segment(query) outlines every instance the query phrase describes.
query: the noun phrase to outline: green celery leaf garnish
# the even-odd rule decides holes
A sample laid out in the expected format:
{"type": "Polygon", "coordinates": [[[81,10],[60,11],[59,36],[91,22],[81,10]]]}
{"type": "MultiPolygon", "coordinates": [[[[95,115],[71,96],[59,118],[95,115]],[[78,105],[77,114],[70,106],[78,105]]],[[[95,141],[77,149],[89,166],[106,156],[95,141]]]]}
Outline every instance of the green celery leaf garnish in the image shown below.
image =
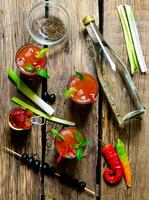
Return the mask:
{"type": "Polygon", "coordinates": [[[49,77],[45,69],[39,69],[38,71],[37,69],[37,74],[40,76],[44,78],[49,78],[49,77]]]}
{"type": "Polygon", "coordinates": [[[82,159],[83,151],[83,150],[84,149],[80,148],[76,150],[76,156],[79,161],[82,159]]]}
{"type": "Polygon", "coordinates": [[[78,144],[74,144],[73,146],[75,150],[76,149],[84,147],[90,145],[92,143],[89,141],[85,141],[78,144]]]}
{"type": "Polygon", "coordinates": [[[51,133],[56,136],[59,140],[64,141],[64,138],[59,134],[57,130],[53,129],[51,129],[51,133]]]}
{"type": "Polygon", "coordinates": [[[36,54],[36,58],[41,59],[39,58],[43,58],[46,54],[47,53],[49,52],[49,48],[43,48],[38,52],[36,54]]]}
{"type": "Polygon", "coordinates": [[[84,77],[80,72],[76,71],[76,76],[81,80],[85,79],[84,78],[84,77]]]}
{"type": "Polygon", "coordinates": [[[70,96],[74,93],[77,92],[77,89],[73,87],[70,87],[64,94],[65,97],[69,97],[70,96]]]}
{"type": "Polygon", "coordinates": [[[28,64],[25,68],[25,71],[29,72],[33,72],[35,69],[32,64],[28,64]]]}
{"type": "Polygon", "coordinates": [[[83,135],[79,132],[77,131],[75,135],[76,141],[79,143],[81,143],[85,141],[85,139],[83,135]]]}

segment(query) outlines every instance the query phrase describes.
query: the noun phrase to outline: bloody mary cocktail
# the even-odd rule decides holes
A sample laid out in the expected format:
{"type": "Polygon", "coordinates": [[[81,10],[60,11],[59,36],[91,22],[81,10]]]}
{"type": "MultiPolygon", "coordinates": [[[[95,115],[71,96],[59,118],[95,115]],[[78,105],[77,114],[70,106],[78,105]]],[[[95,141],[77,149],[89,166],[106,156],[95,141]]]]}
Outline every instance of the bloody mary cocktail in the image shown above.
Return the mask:
{"type": "Polygon", "coordinates": [[[98,92],[99,88],[97,80],[91,75],[87,73],[80,73],[82,77],[80,79],[77,75],[73,75],[70,79],[68,83],[67,89],[71,88],[75,88],[75,90],[70,96],[71,99],[77,103],[82,104],[86,104],[94,102],[95,104],[96,100],[95,98],[98,92]]]}
{"type": "MultiPolygon", "coordinates": [[[[59,133],[64,139],[64,141],[60,141],[57,137],[55,140],[55,146],[56,150],[59,154],[60,156],[62,153],[62,157],[70,159],[72,159],[76,157],[76,150],[73,146],[78,144],[77,138],[76,140],[76,135],[79,133],[80,136],[82,141],[86,141],[86,139],[84,135],[85,134],[80,133],[80,132],[77,128],[73,127],[69,127],[62,129],[59,133]]],[[[85,148],[86,147],[83,147],[83,152],[85,148]]]]}
{"type": "Polygon", "coordinates": [[[37,53],[42,49],[38,46],[33,44],[27,44],[22,47],[17,51],[15,60],[18,67],[21,72],[26,75],[31,77],[37,75],[37,70],[45,68],[46,62],[46,56],[39,58],[36,57],[37,53]],[[34,67],[32,69],[30,66],[30,65],[34,67]]]}
{"type": "Polygon", "coordinates": [[[11,110],[10,111],[8,115],[8,120],[9,126],[13,129],[18,131],[22,130],[26,130],[31,129],[32,125],[30,121],[31,117],[32,117],[33,113],[28,110],[23,108],[17,107],[18,108],[14,108],[11,110]]]}

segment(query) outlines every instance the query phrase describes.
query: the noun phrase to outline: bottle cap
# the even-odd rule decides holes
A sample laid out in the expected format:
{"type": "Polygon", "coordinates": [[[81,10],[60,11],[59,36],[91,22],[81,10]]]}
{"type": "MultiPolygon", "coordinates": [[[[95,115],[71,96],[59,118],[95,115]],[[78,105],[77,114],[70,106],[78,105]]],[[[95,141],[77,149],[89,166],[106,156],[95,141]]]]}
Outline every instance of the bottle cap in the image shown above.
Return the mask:
{"type": "Polygon", "coordinates": [[[84,17],[82,21],[84,25],[85,26],[86,26],[91,22],[95,22],[95,18],[92,16],[88,16],[84,17]]]}

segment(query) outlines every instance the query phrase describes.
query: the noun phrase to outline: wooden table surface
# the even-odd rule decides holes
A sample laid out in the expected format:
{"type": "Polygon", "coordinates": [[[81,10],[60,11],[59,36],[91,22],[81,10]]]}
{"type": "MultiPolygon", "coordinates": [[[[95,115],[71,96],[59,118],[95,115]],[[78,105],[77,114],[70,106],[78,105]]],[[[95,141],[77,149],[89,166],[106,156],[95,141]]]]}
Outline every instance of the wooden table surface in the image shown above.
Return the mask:
{"type": "MultiPolygon", "coordinates": [[[[131,4],[134,8],[142,46],[147,66],[149,62],[148,50],[149,38],[148,28],[149,14],[149,4],[148,0],[137,1],[133,0],[122,1],[118,0],[111,0],[107,1],[99,0],[75,0],[58,0],[65,8],[69,13],[71,24],[71,30],[68,41],[65,45],[53,47],[49,56],[47,70],[50,77],[47,82],[47,92],[56,94],[56,101],[53,106],[55,110],[55,116],[71,120],[76,122],[76,126],[85,134],[88,140],[92,141],[92,145],[87,149],[85,158],[80,162],[65,160],[57,167],[59,171],[63,171],[72,176],[86,182],[88,188],[97,192],[97,199],[110,200],[147,200],[149,195],[148,184],[149,186],[149,161],[148,152],[149,148],[148,121],[148,111],[142,120],[136,120],[127,125],[124,129],[120,130],[117,126],[111,110],[101,89],[99,95],[99,99],[96,105],[88,106],[84,109],[79,107],[68,100],[64,98],[63,94],[66,89],[68,79],[77,71],[83,71],[88,72],[96,76],[95,61],[95,55],[91,39],[83,35],[80,19],[87,15],[94,15],[97,23],[106,40],[127,64],[128,60],[123,33],[116,9],[117,5],[126,3],[131,4]],[[102,138],[105,143],[114,143],[117,138],[121,138],[125,143],[128,151],[133,173],[133,183],[132,188],[127,189],[123,180],[117,186],[111,187],[104,182],[102,174],[106,164],[100,153],[100,146],[98,143],[98,138],[102,138]],[[97,157],[99,154],[98,164],[100,164],[96,169],[97,157]]],[[[14,133],[9,127],[7,123],[7,114],[9,110],[16,105],[11,102],[12,96],[16,96],[35,106],[24,95],[17,91],[16,86],[7,78],[7,71],[10,66],[13,69],[18,73],[15,63],[15,54],[18,48],[27,43],[35,43],[29,35],[25,26],[25,20],[26,12],[37,2],[33,0],[0,0],[0,86],[1,90],[0,97],[0,135],[1,147],[6,146],[19,153],[24,153],[37,154],[36,157],[42,159],[43,147],[41,142],[43,132],[46,131],[47,135],[45,161],[51,165],[55,165],[55,153],[53,149],[52,137],[48,132],[52,128],[59,130],[64,126],[55,123],[47,122],[45,130],[41,130],[41,127],[34,126],[30,134],[23,135],[14,133]]],[[[26,167],[21,165],[20,161],[2,150],[0,150],[0,200],[34,200],[41,199],[41,193],[44,192],[46,200],[83,200],[96,199],[95,197],[90,196],[84,192],[80,194],[76,191],[62,184],[56,179],[44,177],[44,181],[40,174],[36,174],[26,167]]],[[[148,100],[149,94],[147,87],[149,79],[148,74],[144,75],[139,72],[133,76],[140,96],[147,110],[149,106],[148,100]]],[[[42,90],[46,90],[46,85],[45,81],[38,80],[25,82],[41,97],[42,90]]]]}

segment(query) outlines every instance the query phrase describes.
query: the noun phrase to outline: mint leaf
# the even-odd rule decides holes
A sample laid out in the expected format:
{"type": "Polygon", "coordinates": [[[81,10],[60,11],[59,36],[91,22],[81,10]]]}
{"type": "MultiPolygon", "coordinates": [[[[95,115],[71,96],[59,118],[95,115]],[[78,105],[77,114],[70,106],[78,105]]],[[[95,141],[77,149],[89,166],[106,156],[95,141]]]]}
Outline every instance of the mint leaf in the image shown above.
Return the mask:
{"type": "Polygon", "coordinates": [[[49,78],[49,77],[45,69],[39,69],[38,71],[37,69],[37,74],[40,76],[44,78],[49,78]]]}
{"type": "Polygon", "coordinates": [[[53,129],[51,129],[51,133],[59,139],[59,140],[64,141],[64,138],[59,134],[57,130],[53,129]]]}
{"type": "Polygon", "coordinates": [[[32,64],[28,64],[25,68],[25,71],[29,72],[33,72],[35,69],[32,64]]]}
{"type": "Polygon", "coordinates": [[[76,76],[81,80],[85,79],[84,78],[84,77],[80,72],[76,71],[76,76]]]}
{"type": "Polygon", "coordinates": [[[43,48],[38,52],[36,54],[36,58],[41,59],[39,58],[43,58],[46,54],[48,51],[49,53],[49,48],[43,48]]]}
{"type": "Polygon", "coordinates": [[[65,97],[69,97],[70,96],[77,91],[77,89],[73,87],[70,87],[64,94],[65,97]]]}
{"type": "Polygon", "coordinates": [[[77,131],[75,135],[76,141],[79,143],[81,143],[85,141],[85,139],[83,135],[79,132],[77,131]]]}
{"type": "Polygon", "coordinates": [[[76,149],[84,147],[90,145],[92,143],[89,141],[85,141],[78,144],[74,144],[73,146],[75,150],[76,149]]]}
{"type": "Polygon", "coordinates": [[[82,158],[83,152],[83,150],[84,149],[80,148],[76,150],[76,156],[79,162],[82,158]]]}

